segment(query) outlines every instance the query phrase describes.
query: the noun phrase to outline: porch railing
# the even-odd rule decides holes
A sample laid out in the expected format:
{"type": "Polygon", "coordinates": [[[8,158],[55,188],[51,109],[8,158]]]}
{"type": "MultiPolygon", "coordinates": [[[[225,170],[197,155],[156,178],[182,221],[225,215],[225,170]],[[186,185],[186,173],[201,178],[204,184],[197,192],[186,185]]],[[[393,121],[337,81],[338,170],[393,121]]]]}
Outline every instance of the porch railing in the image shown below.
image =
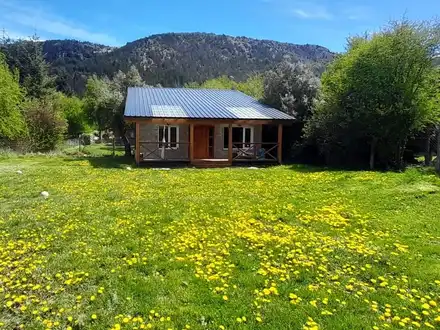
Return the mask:
{"type": "MultiPolygon", "coordinates": [[[[140,154],[141,152],[140,160],[189,160],[189,148],[190,142],[165,143],[156,141],[140,141],[139,144],[140,154]]],[[[232,160],[270,160],[277,161],[277,151],[279,144],[276,142],[255,142],[249,143],[237,142],[232,144],[232,160]]]]}
{"type": "Polygon", "coordinates": [[[241,143],[233,143],[233,160],[277,160],[276,153],[278,146],[278,142],[261,142],[245,143],[239,142],[241,143]]]}
{"type": "Polygon", "coordinates": [[[165,160],[169,159],[176,160],[187,160],[189,157],[189,153],[188,151],[190,142],[179,142],[175,143],[152,141],[139,141],[139,147],[141,154],[141,158],[146,160],[150,159],[161,160],[165,160]],[[171,157],[166,155],[172,153],[171,157]],[[187,155],[182,157],[182,154],[187,155]]]}

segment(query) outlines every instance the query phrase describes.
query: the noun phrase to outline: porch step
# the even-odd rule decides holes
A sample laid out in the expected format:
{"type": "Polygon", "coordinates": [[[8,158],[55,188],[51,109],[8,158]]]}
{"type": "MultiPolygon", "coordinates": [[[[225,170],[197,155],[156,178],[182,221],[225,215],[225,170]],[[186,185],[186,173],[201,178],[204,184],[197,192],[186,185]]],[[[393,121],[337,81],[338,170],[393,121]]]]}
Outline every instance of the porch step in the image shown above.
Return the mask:
{"type": "Polygon", "coordinates": [[[214,168],[227,167],[231,165],[228,160],[229,159],[194,159],[191,164],[196,167],[199,168],[214,168]]]}

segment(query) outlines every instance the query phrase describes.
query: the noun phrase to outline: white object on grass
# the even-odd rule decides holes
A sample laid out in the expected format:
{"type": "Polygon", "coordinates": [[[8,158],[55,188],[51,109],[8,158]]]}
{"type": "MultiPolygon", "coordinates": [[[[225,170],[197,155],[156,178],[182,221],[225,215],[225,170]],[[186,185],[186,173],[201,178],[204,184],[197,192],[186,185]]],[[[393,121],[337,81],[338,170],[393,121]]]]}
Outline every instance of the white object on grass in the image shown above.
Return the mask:
{"type": "Polygon", "coordinates": [[[132,170],[132,169],[129,165],[128,167],[127,165],[126,170],[132,170]]]}
{"type": "Polygon", "coordinates": [[[256,167],[248,167],[248,169],[254,170],[258,170],[260,168],[256,167]]]}
{"type": "Polygon", "coordinates": [[[41,196],[46,199],[49,197],[49,193],[46,191],[44,191],[40,193],[41,196]]]}
{"type": "Polygon", "coordinates": [[[16,173],[21,175],[22,174],[24,173],[20,170],[17,170],[16,173]]]}

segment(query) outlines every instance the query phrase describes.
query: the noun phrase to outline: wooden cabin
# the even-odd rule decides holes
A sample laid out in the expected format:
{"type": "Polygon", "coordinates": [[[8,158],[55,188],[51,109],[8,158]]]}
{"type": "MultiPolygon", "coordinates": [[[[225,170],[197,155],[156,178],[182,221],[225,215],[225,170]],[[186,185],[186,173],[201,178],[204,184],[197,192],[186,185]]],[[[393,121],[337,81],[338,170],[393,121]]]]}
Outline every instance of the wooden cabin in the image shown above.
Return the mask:
{"type": "Polygon", "coordinates": [[[282,162],[282,144],[283,126],[291,124],[295,118],[280,111],[262,104],[253,98],[235,90],[219,90],[203,89],[134,87],[128,89],[124,115],[126,121],[135,123],[135,158],[138,165],[142,163],[167,162],[187,162],[193,165],[202,167],[217,166],[228,166],[236,162],[250,162],[255,163],[282,162]]]}

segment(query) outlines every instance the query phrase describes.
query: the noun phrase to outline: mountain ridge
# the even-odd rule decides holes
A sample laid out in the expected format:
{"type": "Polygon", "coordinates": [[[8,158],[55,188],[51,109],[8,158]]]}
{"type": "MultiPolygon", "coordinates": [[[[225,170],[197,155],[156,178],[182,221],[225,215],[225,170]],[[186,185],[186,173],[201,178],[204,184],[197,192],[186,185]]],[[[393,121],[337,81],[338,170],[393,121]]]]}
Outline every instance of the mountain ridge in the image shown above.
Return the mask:
{"type": "Polygon", "coordinates": [[[112,77],[118,70],[127,71],[132,64],[137,67],[142,77],[148,84],[153,85],[159,84],[163,86],[176,87],[192,81],[200,82],[223,75],[230,76],[239,81],[245,79],[251,74],[264,72],[272,68],[281,61],[299,61],[308,62],[314,65],[325,65],[336,55],[323,46],[309,44],[301,45],[290,43],[244,37],[235,37],[210,33],[195,32],[185,33],[167,33],[157,34],[131,41],[120,47],[112,47],[93,43],[74,40],[47,40],[43,42],[43,50],[46,60],[50,64],[52,73],[57,76],[57,85],[60,90],[70,93],[82,93],[88,77],[94,74],[112,77]]]}

